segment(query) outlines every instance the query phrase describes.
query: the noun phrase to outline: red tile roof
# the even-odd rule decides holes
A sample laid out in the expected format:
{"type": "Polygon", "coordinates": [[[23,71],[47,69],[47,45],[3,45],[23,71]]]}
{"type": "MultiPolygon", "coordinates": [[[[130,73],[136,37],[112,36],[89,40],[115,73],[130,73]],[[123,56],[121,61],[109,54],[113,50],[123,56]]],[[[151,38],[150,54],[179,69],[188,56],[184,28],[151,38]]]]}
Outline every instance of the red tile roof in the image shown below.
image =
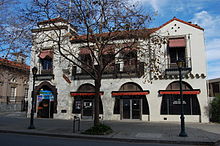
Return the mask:
{"type": "MultiPolygon", "coordinates": [[[[111,37],[115,39],[120,39],[129,38],[129,37],[133,38],[138,35],[139,36],[140,36],[140,32],[142,37],[146,37],[150,35],[152,33],[158,30],[158,28],[153,28],[149,29],[144,29],[138,30],[122,31],[115,32],[107,33],[109,32],[104,33],[91,35],[89,39],[92,41],[95,37],[101,37],[106,38],[111,37]]],[[[81,42],[87,39],[87,35],[82,35],[80,36],[73,36],[70,40],[73,42],[81,42]]]]}
{"type": "Polygon", "coordinates": [[[201,27],[196,24],[193,24],[182,20],[175,17],[174,18],[165,23],[159,27],[157,28],[159,29],[174,21],[175,20],[188,25],[196,28],[204,31],[204,28],[201,27]]]}
{"type": "MultiPolygon", "coordinates": [[[[141,32],[143,35],[143,37],[149,36],[151,34],[165,26],[170,23],[174,21],[175,20],[188,25],[204,31],[204,29],[196,24],[193,24],[182,20],[174,17],[174,18],[170,20],[162,25],[156,28],[146,29],[139,30],[133,31],[125,31],[117,32],[107,33],[97,34],[93,34],[97,37],[102,37],[117,36],[117,38],[121,39],[122,38],[128,38],[129,34],[134,35],[141,32]]],[[[80,42],[87,39],[87,35],[82,35],[80,36],[73,36],[71,39],[72,42],[80,42]]],[[[91,38],[92,40],[92,35],[91,38]]]]}
{"type": "Polygon", "coordinates": [[[67,23],[67,20],[64,19],[60,17],[56,18],[43,21],[37,23],[37,25],[40,25],[50,23],[60,22],[64,22],[67,23]]]}
{"type": "Polygon", "coordinates": [[[28,65],[13,61],[8,60],[6,59],[0,58],[0,65],[4,65],[10,67],[20,69],[25,71],[29,71],[30,70],[30,66],[28,66],[28,65]]]}

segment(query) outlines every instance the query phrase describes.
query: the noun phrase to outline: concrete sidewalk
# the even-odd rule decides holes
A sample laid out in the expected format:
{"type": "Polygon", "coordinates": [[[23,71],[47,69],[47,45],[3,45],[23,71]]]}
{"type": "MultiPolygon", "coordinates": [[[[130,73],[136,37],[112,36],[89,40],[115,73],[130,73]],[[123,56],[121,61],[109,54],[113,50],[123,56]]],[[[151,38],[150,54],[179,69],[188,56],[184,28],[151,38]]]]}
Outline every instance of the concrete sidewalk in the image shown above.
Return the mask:
{"type": "Polygon", "coordinates": [[[179,137],[178,135],[180,131],[180,123],[174,123],[154,122],[132,121],[101,121],[105,124],[111,126],[114,131],[111,135],[98,136],[94,136],[81,134],[79,133],[93,126],[93,121],[81,121],[81,125],[80,132],[73,133],[73,120],[42,119],[34,119],[34,124],[37,129],[26,129],[29,125],[30,120],[29,118],[15,117],[8,117],[0,116],[0,133],[15,133],[36,135],[47,136],[64,137],[79,138],[101,140],[105,140],[112,141],[110,140],[119,141],[135,142],[148,143],[172,143],[176,144],[197,145],[218,145],[220,142],[220,124],[215,124],[211,123],[207,124],[195,123],[186,123],[186,131],[189,137],[179,137]]]}

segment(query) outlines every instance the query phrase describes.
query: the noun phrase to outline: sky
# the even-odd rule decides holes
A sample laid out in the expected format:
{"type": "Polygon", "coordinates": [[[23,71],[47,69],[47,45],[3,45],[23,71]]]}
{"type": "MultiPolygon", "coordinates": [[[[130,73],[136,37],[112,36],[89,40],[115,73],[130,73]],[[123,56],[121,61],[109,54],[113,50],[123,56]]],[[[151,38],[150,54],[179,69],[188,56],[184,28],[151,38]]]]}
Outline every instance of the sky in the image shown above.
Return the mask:
{"type": "Polygon", "coordinates": [[[208,75],[208,79],[219,78],[220,78],[220,0],[129,0],[132,2],[136,2],[141,3],[142,7],[150,11],[156,11],[157,15],[153,17],[155,18],[154,19],[151,24],[150,27],[157,27],[165,23],[174,17],[178,18],[187,22],[190,21],[195,24],[197,24],[203,28],[205,29],[205,40],[207,59],[208,75]]]}

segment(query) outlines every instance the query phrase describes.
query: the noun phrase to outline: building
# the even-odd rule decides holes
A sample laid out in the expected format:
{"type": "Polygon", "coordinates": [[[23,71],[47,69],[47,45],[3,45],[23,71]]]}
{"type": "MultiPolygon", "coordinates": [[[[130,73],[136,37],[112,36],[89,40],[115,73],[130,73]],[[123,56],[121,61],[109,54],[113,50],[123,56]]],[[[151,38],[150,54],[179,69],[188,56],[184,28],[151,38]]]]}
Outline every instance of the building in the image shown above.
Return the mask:
{"type": "Polygon", "coordinates": [[[25,61],[26,56],[19,53],[16,53],[17,58],[16,61],[12,61],[5,59],[0,58],[0,111],[25,111],[27,106],[25,105],[25,101],[27,101],[28,96],[28,92],[29,84],[28,86],[29,76],[29,71],[30,67],[24,63],[25,61]]]}
{"type": "Polygon", "coordinates": [[[209,97],[215,97],[220,96],[220,78],[215,78],[217,79],[212,79],[208,80],[209,92],[209,97]]]}
{"type": "MultiPolygon", "coordinates": [[[[134,120],[132,119],[147,121],[179,121],[180,108],[179,91],[179,82],[178,75],[173,73],[177,71],[176,61],[180,59],[184,60],[185,68],[189,69],[190,73],[184,75],[183,83],[184,105],[185,120],[188,122],[209,122],[207,110],[208,103],[206,81],[206,64],[204,38],[204,29],[195,24],[184,21],[174,18],[157,28],[151,29],[152,34],[156,33],[169,39],[159,48],[164,52],[164,56],[161,56],[161,74],[152,75],[151,82],[144,82],[143,75],[147,70],[144,65],[144,60],[135,55],[131,55],[130,60],[122,60],[114,64],[113,72],[107,72],[103,77],[101,89],[100,116],[106,120],[134,120]],[[129,77],[126,73],[130,71],[129,77]],[[131,63],[132,66],[126,66],[131,63]]],[[[36,116],[46,118],[70,119],[76,115],[83,119],[93,118],[94,106],[94,81],[78,67],[72,66],[63,58],[59,54],[55,53],[55,49],[51,47],[52,45],[45,41],[45,44],[37,44],[33,46],[32,50],[40,49],[40,51],[32,51],[32,61],[31,66],[38,66],[38,71],[36,85],[34,94],[37,98],[36,109],[36,116]]],[[[59,18],[38,23],[39,28],[32,30],[34,35],[45,32],[48,34],[55,29],[48,25],[52,21],[61,27],[64,34],[68,31],[66,22],[59,18]]],[[[79,52],[89,61],[86,49],[79,52]]],[[[78,49],[79,41],[71,44],[73,48],[78,49]]],[[[33,84],[31,76],[31,80],[29,93],[31,93],[33,84]]],[[[40,37],[36,37],[35,41],[39,41],[40,37]]],[[[29,104],[29,113],[31,106],[29,104]]],[[[31,101],[30,95],[28,100],[31,101]]],[[[72,34],[76,33],[73,30],[72,34]]]]}

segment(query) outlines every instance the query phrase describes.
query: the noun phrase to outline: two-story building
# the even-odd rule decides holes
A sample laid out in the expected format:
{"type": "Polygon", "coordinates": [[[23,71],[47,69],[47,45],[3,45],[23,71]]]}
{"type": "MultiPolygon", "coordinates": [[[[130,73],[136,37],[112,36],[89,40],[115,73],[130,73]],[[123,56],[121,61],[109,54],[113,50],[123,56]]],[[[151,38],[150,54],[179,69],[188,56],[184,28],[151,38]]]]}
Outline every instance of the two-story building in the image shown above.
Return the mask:
{"type": "Polygon", "coordinates": [[[28,92],[29,84],[28,86],[29,76],[29,72],[30,68],[29,66],[25,64],[25,60],[26,56],[21,53],[14,53],[15,57],[16,55],[16,60],[14,61],[6,59],[0,58],[0,111],[6,112],[21,111],[26,111],[27,109],[26,103],[28,96],[28,92]]]}
{"type": "MultiPolygon", "coordinates": [[[[152,74],[149,82],[145,82],[144,75],[148,70],[144,64],[145,60],[137,55],[136,48],[122,52],[121,56],[121,60],[114,63],[111,69],[104,74],[101,85],[100,112],[100,116],[105,120],[129,120],[158,121],[179,121],[180,109],[180,98],[179,77],[176,73],[177,69],[176,61],[180,59],[184,61],[184,68],[189,72],[183,75],[183,99],[185,118],[186,122],[202,122],[204,123],[209,121],[207,108],[208,104],[207,99],[206,74],[206,60],[204,40],[204,29],[195,24],[184,21],[174,18],[157,28],[151,29],[152,34],[156,33],[168,39],[167,42],[161,45],[160,49],[163,53],[160,61],[161,65],[160,74],[152,74]]],[[[36,99],[36,116],[47,118],[70,119],[76,115],[83,119],[93,118],[94,110],[94,97],[95,93],[94,82],[89,75],[78,67],[71,64],[57,53],[56,48],[52,48],[51,44],[45,44],[34,43],[32,50],[32,59],[31,66],[38,67],[36,86],[34,92],[36,99]]],[[[50,27],[48,23],[54,22],[61,27],[64,34],[69,32],[67,24],[64,20],[59,18],[38,23],[39,28],[32,30],[34,35],[47,32],[47,35],[56,28],[50,27]]],[[[85,62],[90,62],[89,53],[85,48],[80,48],[79,55],[85,58],[85,62]]],[[[73,49],[78,49],[80,42],[70,38],[70,43],[73,49]]],[[[33,80],[31,75],[30,80],[31,80],[29,93],[32,91],[33,80]]],[[[35,38],[34,42],[42,39],[41,36],[35,38]]],[[[74,35],[75,33],[73,29],[70,34],[74,35]]],[[[31,101],[31,95],[28,100],[31,101]]],[[[29,113],[31,106],[29,105],[29,113]]]]}

